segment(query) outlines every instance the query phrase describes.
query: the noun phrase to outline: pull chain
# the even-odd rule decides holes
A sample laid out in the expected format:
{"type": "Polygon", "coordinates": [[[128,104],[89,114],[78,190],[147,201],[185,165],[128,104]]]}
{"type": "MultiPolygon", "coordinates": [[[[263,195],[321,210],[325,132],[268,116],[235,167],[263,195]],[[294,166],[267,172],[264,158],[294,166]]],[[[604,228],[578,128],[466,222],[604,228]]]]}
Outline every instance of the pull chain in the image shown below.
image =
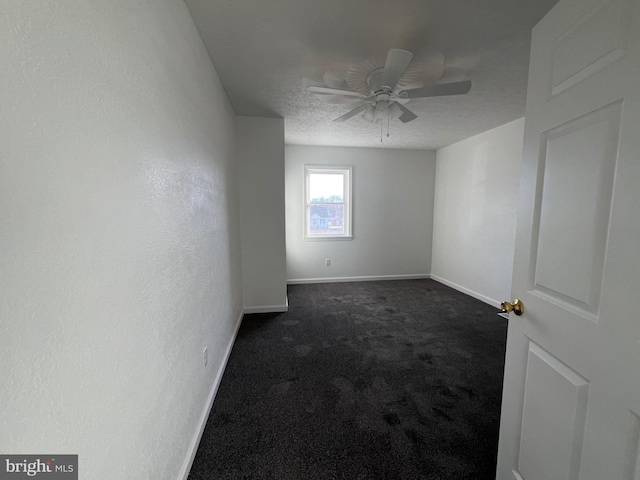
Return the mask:
{"type": "Polygon", "coordinates": [[[381,140],[380,140],[382,144],[383,138],[383,123],[382,119],[380,123],[381,125],[381,140]]]}

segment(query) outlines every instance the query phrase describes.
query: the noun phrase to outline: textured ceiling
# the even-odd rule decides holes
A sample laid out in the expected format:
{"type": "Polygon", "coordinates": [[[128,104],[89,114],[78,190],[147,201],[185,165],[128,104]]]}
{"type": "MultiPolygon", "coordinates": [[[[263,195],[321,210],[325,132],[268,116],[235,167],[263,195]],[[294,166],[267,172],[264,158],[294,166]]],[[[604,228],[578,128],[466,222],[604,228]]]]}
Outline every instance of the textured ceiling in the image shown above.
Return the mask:
{"type": "Polygon", "coordinates": [[[185,0],[188,6],[236,113],[247,116],[280,117],[285,118],[285,143],[290,144],[427,149],[439,148],[511,121],[524,115],[531,28],[556,4],[556,0],[185,0]],[[418,115],[418,119],[406,124],[392,119],[388,138],[385,123],[382,143],[379,124],[370,123],[358,115],[343,123],[332,123],[333,119],[351,110],[353,105],[327,104],[303,88],[303,77],[339,82],[349,68],[368,62],[382,64],[390,47],[410,50],[423,65],[436,58],[444,66],[444,75],[435,81],[442,83],[468,78],[474,83],[468,95],[411,100],[405,105],[418,115]]]}

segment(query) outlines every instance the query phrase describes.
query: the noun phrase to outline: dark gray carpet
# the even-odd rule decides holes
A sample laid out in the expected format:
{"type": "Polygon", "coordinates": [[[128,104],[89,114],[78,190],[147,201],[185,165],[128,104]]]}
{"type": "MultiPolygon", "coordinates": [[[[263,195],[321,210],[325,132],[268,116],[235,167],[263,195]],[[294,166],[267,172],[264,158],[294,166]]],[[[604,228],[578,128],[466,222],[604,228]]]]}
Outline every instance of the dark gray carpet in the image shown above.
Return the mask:
{"type": "Polygon", "coordinates": [[[498,316],[496,309],[432,280],[412,280],[289,286],[289,313],[245,315],[188,479],[363,479],[494,480],[506,336],[506,320],[498,316]]]}

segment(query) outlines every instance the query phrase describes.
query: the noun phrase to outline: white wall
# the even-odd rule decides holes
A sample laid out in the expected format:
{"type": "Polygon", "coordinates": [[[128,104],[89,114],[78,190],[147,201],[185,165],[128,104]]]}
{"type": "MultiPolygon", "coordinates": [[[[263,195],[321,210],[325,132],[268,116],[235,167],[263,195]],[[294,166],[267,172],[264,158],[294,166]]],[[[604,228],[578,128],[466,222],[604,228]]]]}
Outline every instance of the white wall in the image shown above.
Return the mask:
{"type": "Polygon", "coordinates": [[[432,278],[438,280],[495,306],[510,297],[515,237],[515,231],[524,129],[524,119],[520,119],[439,150],[437,156],[434,217],[432,278]]]}
{"type": "Polygon", "coordinates": [[[238,116],[236,120],[239,167],[240,171],[240,198],[244,303],[245,313],[287,311],[286,288],[284,169],[284,119],[245,117],[238,116]]]}
{"type": "Polygon", "coordinates": [[[184,3],[176,0],[140,0],[133,2],[90,0],[25,0],[4,2],[0,18],[2,71],[0,88],[0,453],[79,453],[81,479],[176,479],[188,461],[191,447],[234,334],[242,306],[234,114],[184,3]],[[204,369],[202,349],[209,348],[209,367],[204,369]]]}
{"type": "Polygon", "coordinates": [[[426,276],[430,273],[434,182],[435,172],[435,152],[406,150],[297,146],[285,146],[287,278],[290,282],[300,282],[357,279],[402,278],[426,276]],[[303,241],[304,164],[352,166],[353,200],[353,241],[303,241]],[[331,258],[331,266],[325,266],[325,258],[331,258]]]}

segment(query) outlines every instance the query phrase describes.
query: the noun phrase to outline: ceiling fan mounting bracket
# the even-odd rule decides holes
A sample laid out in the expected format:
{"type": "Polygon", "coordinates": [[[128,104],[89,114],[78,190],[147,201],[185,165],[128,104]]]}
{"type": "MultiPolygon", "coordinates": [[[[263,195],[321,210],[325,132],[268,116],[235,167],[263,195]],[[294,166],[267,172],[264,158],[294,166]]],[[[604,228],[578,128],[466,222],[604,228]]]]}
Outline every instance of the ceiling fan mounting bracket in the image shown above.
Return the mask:
{"type": "Polygon", "coordinates": [[[379,93],[391,93],[390,88],[382,85],[382,78],[384,69],[383,67],[372,70],[367,76],[366,81],[372,95],[376,95],[379,93]]]}

